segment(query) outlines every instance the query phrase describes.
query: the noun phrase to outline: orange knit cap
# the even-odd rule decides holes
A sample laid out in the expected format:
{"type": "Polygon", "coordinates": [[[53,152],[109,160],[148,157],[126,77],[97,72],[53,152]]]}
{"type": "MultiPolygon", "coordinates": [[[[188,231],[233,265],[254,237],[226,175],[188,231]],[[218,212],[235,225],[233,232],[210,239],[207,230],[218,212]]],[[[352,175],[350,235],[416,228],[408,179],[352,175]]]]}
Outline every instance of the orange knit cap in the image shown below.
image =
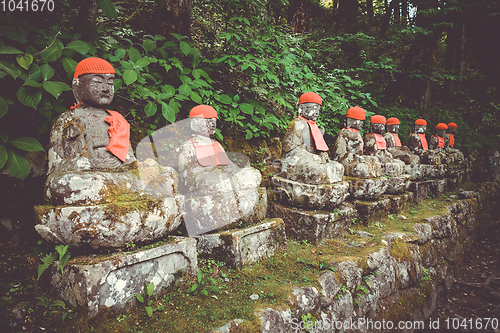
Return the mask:
{"type": "Polygon", "coordinates": [[[322,99],[317,93],[311,92],[307,92],[305,93],[304,93],[300,96],[298,104],[307,103],[315,103],[321,105],[322,105],[322,99]]]}
{"type": "Polygon", "coordinates": [[[189,117],[193,117],[212,118],[217,118],[218,120],[218,116],[216,110],[212,107],[208,105],[200,105],[193,107],[190,112],[189,117]]]}
{"type": "Polygon", "coordinates": [[[400,123],[399,119],[394,117],[390,117],[392,118],[387,119],[387,121],[386,125],[399,125],[400,123]]]}
{"type": "Polygon", "coordinates": [[[386,118],[384,116],[380,115],[376,115],[372,116],[370,121],[371,123],[386,124],[386,118]]]}
{"type": "Polygon", "coordinates": [[[448,128],[450,129],[452,128],[456,128],[459,127],[455,124],[457,123],[451,122],[448,124],[448,128]]]}
{"type": "Polygon", "coordinates": [[[415,121],[415,125],[419,125],[423,126],[427,125],[427,122],[423,119],[418,119],[415,121]]]}
{"type": "Polygon", "coordinates": [[[75,68],[74,78],[78,78],[80,76],[84,74],[115,74],[115,70],[111,64],[105,60],[100,58],[90,57],[83,60],[79,62],[75,68]]]}
{"type": "Polygon", "coordinates": [[[346,114],[346,117],[355,119],[360,120],[365,120],[366,118],[366,111],[360,107],[358,106],[353,107],[349,108],[346,114]]]}
{"type": "Polygon", "coordinates": [[[443,130],[448,129],[448,125],[447,125],[444,123],[438,123],[435,128],[437,129],[435,130],[443,130]]]}

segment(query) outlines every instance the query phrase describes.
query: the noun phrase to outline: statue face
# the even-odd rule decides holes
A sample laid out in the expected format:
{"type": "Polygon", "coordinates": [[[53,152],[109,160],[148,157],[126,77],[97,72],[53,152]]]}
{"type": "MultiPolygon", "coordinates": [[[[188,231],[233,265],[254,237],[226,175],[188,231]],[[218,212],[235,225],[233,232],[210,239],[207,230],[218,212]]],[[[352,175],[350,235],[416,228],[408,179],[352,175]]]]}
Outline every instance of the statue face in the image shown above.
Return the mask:
{"type": "Polygon", "coordinates": [[[370,126],[370,132],[378,134],[383,134],[384,132],[385,126],[384,124],[376,123],[371,123],[370,126]]]}
{"type": "Polygon", "coordinates": [[[112,102],[114,95],[114,82],[115,74],[84,74],[73,81],[73,91],[77,103],[83,103],[95,107],[100,107],[108,105],[112,102]]]}
{"type": "Polygon", "coordinates": [[[444,130],[437,130],[436,132],[437,136],[444,137],[444,136],[446,133],[446,129],[442,129],[444,130]]]}
{"type": "Polygon", "coordinates": [[[398,133],[399,129],[399,125],[397,124],[395,125],[387,125],[387,132],[392,133],[398,133]]]}
{"type": "Polygon", "coordinates": [[[426,126],[424,125],[415,125],[415,133],[420,134],[424,134],[426,130],[426,126]]]}
{"type": "Polygon", "coordinates": [[[208,118],[196,117],[192,117],[191,119],[190,117],[191,123],[191,129],[195,132],[204,136],[210,136],[214,134],[216,129],[217,122],[217,118],[208,118]]]}
{"type": "Polygon", "coordinates": [[[303,103],[299,105],[298,114],[300,116],[307,119],[312,121],[316,121],[319,115],[320,110],[321,106],[319,104],[313,103],[303,103]]]}
{"type": "Polygon", "coordinates": [[[352,128],[354,129],[361,130],[364,121],[352,118],[346,118],[346,127],[352,128]]]}
{"type": "Polygon", "coordinates": [[[448,131],[448,133],[455,134],[456,134],[457,130],[457,128],[449,128],[448,131]]]}

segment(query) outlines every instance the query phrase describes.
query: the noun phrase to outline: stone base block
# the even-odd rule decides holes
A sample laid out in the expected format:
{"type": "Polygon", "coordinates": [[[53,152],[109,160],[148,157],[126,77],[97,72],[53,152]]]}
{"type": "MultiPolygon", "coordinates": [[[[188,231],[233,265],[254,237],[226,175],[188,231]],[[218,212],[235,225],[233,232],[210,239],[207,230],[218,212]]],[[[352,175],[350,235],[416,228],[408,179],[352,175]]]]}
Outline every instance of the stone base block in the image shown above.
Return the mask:
{"type": "Polygon", "coordinates": [[[392,177],[386,179],[387,187],[387,189],[385,193],[390,194],[399,194],[403,193],[407,191],[411,183],[411,176],[408,174],[402,174],[404,175],[396,176],[390,176],[392,177]]]}
{"type": "Polygon", "coordinates": [[[116,248],[125,247],[127,243],[135,243],[151,241],[158,239],[172,232],[179,226],[184,206],[184,195],[176,195],[175,198],[168,198],[155,200],[131,201],[89,206],[35,206],[35,213],[38,224],[34,227],[42,237],[49,241],[74,247],[89,246],[93,248],[116,248]]]}
{"type": "Polygon", "coordinates": [[[314,209],[322,209],[329,210],[334,208],[341,204],[349,195],[349,184],[345,181],[341,181],[336,183],[330,184],[314,185],[302,183],[280,177],[274,176],[272,180],[273,184],[277,187],[277,200],[281,203],[301,208],[314,209]]]}
{"type": "Polygon", "coordinates": [[[436,195],[444,192],[447,186],[447,179],[438,179],[434,180],[430,180],[417,182],[413,182],[410,186],[409,191],[413,192],[415,197],[415,201],[419,201],[426,198],[431,194],[436,195]]]}
{"type": "Polygon", "coordinates": [[[371,222],[385,217],[389,214],[398,214],[414,200],[414,195],[410,192],[399,195],[384,195],[375,201],[367,201],[355,200],[355,207],[359,214],[359,221],[366,225],[371,222]]]}
{"type": "Polygon", "coordinates": [[[259,221],[265,218],[267,210],[267,193],[265,187],[260,187],[237,191],[225,192],[202,196],[186,195],[186,213],[184,216],[184,220],[188,233],[191,237],[216,230],[219,231],[233,229],[237,227],[244,227],[253,224],[253,221],[259,221]]]}
{"type": "Polygon", "coordinates": [[[410,177],[412,181],[417,180],[421,180],[426,176],[427,170],[427,166],[422,164],[408,164],[410,165],[405,165],[405,173],[410,175],[410,177]]]}
{"type": "Polygon", "coordinates": [[[259,224],[242,229],[226,231],[210,234],[196,236],[197,242],[197,250],[201,258],[209,258],[224,262],[234,268],[238,268],[255,263],[261,260],[272,256],[279,248],[286,249],[286,240],[285,227],[282,219],[276,217],[275,219],[265,220],[259,224]]]}
{"type": "Polygon", "coordinates": [[[51,268],[51,284],[60,297],[68,302],[73,306],[81,306],[85,308],[89,316],[94,316],[104,309],[119,310],[137,303],[136,292],[144,296],[143,284],[149,285],[152,281],[155,287],[154,294],[158,294],[162,288],[167,287],[175,282],[177,273],[186,273],[196,276],[198,268],[197,263],[196,240],[192,238],[180,237],[171,237],[169,242],[152,248],[131,253],[118,253],[111,255],[93,257],[85,256],[73,257],[65,266],[62,274],[57,261],[51,268]]]}
{"type": "Polygon", "coordinates": [[[275,216],[279,216],[284,220],[287,237],[308,241],[314,244],[318,244],[323,239],[328,239],[343,234],[352,224],[353,219],[357,218],[358,214],[351,203],[344,203],[332,211],[320,211],[302,210],[274,203],[270,207],[271,214],[275,216]]]}
{"type": "Polygon", "coordinates": [[[346,177],[345,179],[349,182],[349,192],[352,198],[356,199],[369,200],[373,200],[379,198],[387,189],[387,178],[383,177],[365,179],[355,178],[346,177]]]}

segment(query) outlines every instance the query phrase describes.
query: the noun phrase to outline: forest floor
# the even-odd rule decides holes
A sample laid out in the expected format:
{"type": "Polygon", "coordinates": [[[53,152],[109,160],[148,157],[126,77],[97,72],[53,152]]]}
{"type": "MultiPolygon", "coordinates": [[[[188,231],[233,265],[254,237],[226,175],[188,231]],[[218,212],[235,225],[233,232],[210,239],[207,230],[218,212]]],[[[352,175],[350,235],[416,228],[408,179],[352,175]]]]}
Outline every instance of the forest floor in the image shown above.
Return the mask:
{"type": "MultiPolygon", "coordinates": [[[[53,251],[53,245],[45,243],[33,229],[34,216],[32,206],[43,203],[43,177],[29,177],[23,182],[0,174],[2,189],[0,193],[0,300],[0,332],[37,332],[56,331],[89,332],[95,325],[98,331],[107,323],[113,324],[106,332],[121,332],[125,327],[129,330],[144,329],[149,324],[156,328],[139,308],[126,315],[107,314],[100,319],[100,323],[86,319],[68,304],[57,301],[56,296],[49,293],[37,279],[37,271],[40,260],[37,253],[53,251]],[[138,324],[133,327],[129,324],[138,324]]],[[[432,323],[439,319],[439,329],[426,330],[420,332],[487,332],[500,333],[500,284],[490,277],[500,275],[500,223],[480,235],[458,268],[453,286],[448,293],[441,293],[437,301],[437,307],[431,317],[432,323]],[[484,328],[490,317],[488,330],[484,328]],[[484,287],[485,281],[490,281],[488,287],[484,287]],[[484,326],[479,330],[479,322],[484,326]],[[471,325],[478,329],[471,330],[471,325]]],[[[268,276],[261,272],[259,276],[251,277],[260,283],[249,284],[249,292],[257,284],[265,290],[268,276]]],[[[239,300],[241,307],[241,313],[234,313],[235,318],[242,317],[245,300],[239,300]]],[[[271,292],[266,289],[266,295],[272,300],[278,301],[279,295],[269,296],[271,292]]],[[[309,279],[309,274],[315,272],[300,273],[299,279],[309,279]]],[[[215,320],[206,328],[219,326],[219,320],[215,320]]],[[[290,265],[295,269],[296,259],[291,257],[290,265]]],[[[310,252],[309,245],[298,244],[310,252]]],[[[228,271],[224,269],[232,279],[235,273],[228,271]]],[[[271,268],[264,265],[261,269],[265,270],[271,268]]],[[[182,316],[195,313],[187,311],[182,316]]],[[[223,323],[228,318],[220,318],[223,323]]],[[[214,270],[208,271],[211,275],[214,270]]]]}

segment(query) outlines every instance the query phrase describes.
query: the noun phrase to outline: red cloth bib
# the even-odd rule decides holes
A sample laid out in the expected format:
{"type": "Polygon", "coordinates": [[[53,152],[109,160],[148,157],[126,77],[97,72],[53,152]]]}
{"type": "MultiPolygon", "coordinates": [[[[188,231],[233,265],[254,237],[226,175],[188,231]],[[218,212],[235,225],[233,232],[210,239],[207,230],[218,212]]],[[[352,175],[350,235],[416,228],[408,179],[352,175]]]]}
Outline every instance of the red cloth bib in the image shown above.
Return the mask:
{"type": "Polygon", "coordinates": [[[454,145],[455,140],[454,139],[454,134],[450,134],[449,132],[449,146],[453,147],[454,145]]]}
{"type": "Polygon", "coordinates": [[[195,148],[196,155],[197,159],[201,166],[205,167],[210,166],[224,165],[228,165],[231,163],[225,153],[220,144],[216,140],[213,144],[207,145],[195,145],[194,140],[190,138],[190,140],[195,148]]]}
{"type": "Polygon", "coordinates": [[[110,144],[105,148],[109,151],[123,162],[126,160],[129,148],[130,136],[130,125],[126,120],[119,112],[107,110],[111,115],[106,117],[105,121],[110,124],[108,130],[108,134],[110,138],[110,144]]]}
{"type": "Polygon", "coordinates": [[[363,153],[364,146],[364,142],[361,136],[360,131],[352,128],[346,127],[345,128],[354,132],[358,133],[359,136],[361,141],[361,149],[363,153]]]}
{"type": "Polygon", "coordinates": [[[397,133],[390,133],[393,137],[395,141],[396,147],[402,147],[402,145],[399,137],[397,133]]]}
{"type": "Polygon", "coordinates": [[[300,116],[297,116],[297,118],[304,120],[308,123],[310,131],[313,137],[315,144],[317,150],[322,151],[328,151],[329,149],[316,123],[316,122],[307,119],[300,116]]]}
{"type": "Polygon", "coordinates": [[[381,150],[385,150],[387,148],[386,146],[386,142],[382,135],[381,134],[371,133],[372,134],[375,136],[377,147],[377,149],[381,150]]]}
{"type": "Polygon", "coordinates": [[[424,150],[428,150],[428,144],[426,140],[425,134],[417,134],[419,137],[422,145],[422,149],[424,150]]]}
{"type": "Polygon", "coordinates": [[[444,142],[445,142],[443,137],[435,136],[431,136],[433,137],[437,137],[438,139],[438,147],[440,148],[444,148],[444,142]]]}

